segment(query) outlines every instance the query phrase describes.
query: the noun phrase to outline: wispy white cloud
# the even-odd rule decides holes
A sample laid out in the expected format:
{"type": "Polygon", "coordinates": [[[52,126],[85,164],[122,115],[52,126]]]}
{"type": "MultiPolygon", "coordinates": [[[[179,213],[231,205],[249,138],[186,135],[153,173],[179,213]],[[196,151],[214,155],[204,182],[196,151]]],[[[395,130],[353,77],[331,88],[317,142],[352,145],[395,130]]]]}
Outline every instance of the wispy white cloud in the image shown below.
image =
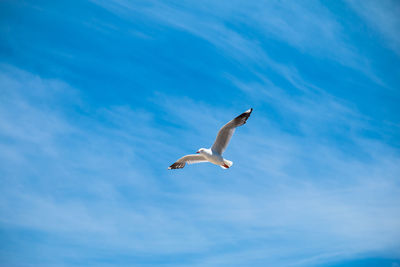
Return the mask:
{"type": "Polygon", "coordinates": [[[385,41],[386,45],[399,55],[400,55],[400,39],[399,35],[400,21],[399,15],[400,11],[400,5],[398,1],[388,0],[376,2],[377,1],[355,1],[349,0],[348,3],[371,27],[381,34],[385,41]]]}
{"type": "Polygon", "coordinates": [[[107,247],[120,248],[124,254],[127,251],[166,253],[191,251],[195,248],[204,247],[203,237],[189,224],[185,223],[182,214],[164,210],[158,202],[167,197],[165,192],[159,191],[163,181],[158,181],[149,166],[155,166],[159,169],[166,170],[167,163],[159,152],[152,162],[155,145],[160,151],[168,151],[172,146],[165,142],[166,135],[152,127],[152,116],[142,110],[136,112],[126,107],[115,107],[91,111],[91,117],[78,112],[80,103],[79,94],[66,102],[72,107],[56,106],[61,97],[64,101],[73,89],[63,83],[39,78],[29,73],[3,65],[0,80],[2,86],[2,94],[7,98],[2,98],[0,119],[2,152],[0,156],[1,160],[2,183],[7,183],[7,187],[3,187],[1,199],[1,223],[9,227],[20,227],[62,236],[67,233],[71,242],[80,245],[93,245],[100,240],[108,243],[107,247]],[[25,95],[26,88],[39,90],[25,95]]]}
{"type": "Polygon", "coordinates": [[[133,2],[124,0],[108,1],[95,0],[92,1],[129,20],[138,16],[145,16],[154,23],[186,31],[213,44],[222,52],[237,60],[248,68],[270,68],[293,83],[292,71],[287,71],[288,62],[282,63],[273,59],[268,50],[261,44],[270,39],[278,40],[308,54],[334,61],[362,72],[378,84],[384,84],[374,72],[368,57],[358,53],[356,48],[352,46],[343,30],[343,26],[338,22],[338,18],[327,8],[318,1],[311,1],[306,4],[281,1],[258,2],[228,1],[214,2],[216,1],[204,1],[196,3],[189,1],[172,2],[148,1],[137,1],[133,2]],[[236,29],[239,25],[251,31],[240,31],[236,29]]]}
{"type": "MultiPolygon", "coordinates": [[[[398,153],[386,144],[362,136],[356,129],[366,124],[353,109],[325,94],[306,91],[301,102],[292,111],[300,121],[318,120],[322,132],[337,128],[339,136],[346,139],[347,144],[355,147],[350,154],[335,141],[314,136],[315,126],[305,122],[302,135],[290,133],[275,123],[261,110],[256,109],[247,126],[239,129],[225,155],[236,163],[229,173],[209,165],[191,166],[182,172],[168,172],[164,169],[176,157],[212,143],[217,128],[241,110],[219,108],[184,97],[177,97],[155,94],[152,103],[161,111],[159,117],[150,110],[135,110],[128,106],[109,107],[93,110],[85,108],[85,104],[74,89],[62,82],[44,79],[17,69],[3,66],[0,82],[3,96],[0,107],[1,146],[5,149],[0,153],[1,161],[2,183],[8,183],[1,191],[0,221],[3,226],[21,227],[66,238],[77,246],[87,246],[103,249],[116,250],[123,254],[172,255],[195,254],[189,263],[209,266],[236,265],[261,262],[284,266],[293,265],[306,266],[363,254],[398,256],[400,235],[399,200],[400,187],[397,180],[400,174],[398,153]],[[309,104],[312,99],[329,108],[318,108],[316,114],[310,115],[317,106],[309,104]],[[350,118],[355,129],[349,135],[345,115],[350,118]],[[156,118],[168,121],[163,127],[156,123],[156,118]],[[59,98],[70,99],[60,104],[59,98]]],[[[276,88],[272,94],[276,102],[290,104],[273,107],[282,110],[297,103],[276,88]]]]}

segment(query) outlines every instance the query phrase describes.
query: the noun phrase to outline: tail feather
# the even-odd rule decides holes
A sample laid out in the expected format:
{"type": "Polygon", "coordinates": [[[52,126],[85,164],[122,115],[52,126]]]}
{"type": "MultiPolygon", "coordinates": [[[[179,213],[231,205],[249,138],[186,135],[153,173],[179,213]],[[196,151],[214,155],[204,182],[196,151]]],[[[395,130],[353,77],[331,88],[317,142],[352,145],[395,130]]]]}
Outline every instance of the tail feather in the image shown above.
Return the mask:
{"type": "Polygon", "coordinates": [[[233,162],[228,160],[224,159],[224,163],[230,167],[233,165],[233,162]]]}
{"type": "Polygon", "coordinates": [[[233,162],[228,160],[224,159],[224,165],[220,165],[221,167],[221,168],[225,169],[230,168],[233,164],[233,162]]]}

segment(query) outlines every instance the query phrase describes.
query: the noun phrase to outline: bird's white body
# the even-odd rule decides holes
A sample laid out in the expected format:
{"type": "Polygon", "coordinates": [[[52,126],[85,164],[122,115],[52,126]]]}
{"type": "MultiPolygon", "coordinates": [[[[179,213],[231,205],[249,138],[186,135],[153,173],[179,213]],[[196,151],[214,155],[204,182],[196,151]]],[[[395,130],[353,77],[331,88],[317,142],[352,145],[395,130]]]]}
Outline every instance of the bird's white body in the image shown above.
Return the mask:
{"type": "Polygon", "coordinates": [[[222,155],[217,152],[210,149],[201,148],[198,152],[201,155],[208,161],[216,165],[220,166],[225,169],[230,167],[233,163],[223,158],[222,155]]]}

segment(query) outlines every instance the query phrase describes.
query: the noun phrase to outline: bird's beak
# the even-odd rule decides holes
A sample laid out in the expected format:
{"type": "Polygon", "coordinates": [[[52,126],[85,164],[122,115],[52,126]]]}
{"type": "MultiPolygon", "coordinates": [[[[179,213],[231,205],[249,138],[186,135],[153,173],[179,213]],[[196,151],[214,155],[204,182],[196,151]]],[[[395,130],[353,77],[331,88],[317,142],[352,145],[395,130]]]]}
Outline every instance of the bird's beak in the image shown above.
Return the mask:
{"type": "Polygon", "coordinates": [[[200,153],[198,150],[196,153],[200,153]]]}

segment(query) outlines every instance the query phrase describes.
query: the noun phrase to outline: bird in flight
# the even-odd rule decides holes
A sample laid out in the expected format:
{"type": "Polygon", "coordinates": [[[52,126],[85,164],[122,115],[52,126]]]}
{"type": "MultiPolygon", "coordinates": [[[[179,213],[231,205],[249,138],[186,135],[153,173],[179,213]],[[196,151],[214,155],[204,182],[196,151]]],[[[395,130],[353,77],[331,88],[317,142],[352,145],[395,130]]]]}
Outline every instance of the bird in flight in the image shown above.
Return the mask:
{"type": "Polygon", "coordinates": [[[236,128],[245,124],[251,113],[253,109],[251,108],[227,123],[220,129],[218,133],[215,141],[211,148],[208,149],[204,148],[200,148],[196,153],[198,154],[192,154],[184,156],[167,168],[170,169],[179,169],[183,168],[187,164],[191,164],[205,162],[210,162],[216,165],[222,166],[220,168],[227,169],[232,166],[233,162],[225,159],[222,157],[222,153],[225,151],[232,136],[236,128]]]}

